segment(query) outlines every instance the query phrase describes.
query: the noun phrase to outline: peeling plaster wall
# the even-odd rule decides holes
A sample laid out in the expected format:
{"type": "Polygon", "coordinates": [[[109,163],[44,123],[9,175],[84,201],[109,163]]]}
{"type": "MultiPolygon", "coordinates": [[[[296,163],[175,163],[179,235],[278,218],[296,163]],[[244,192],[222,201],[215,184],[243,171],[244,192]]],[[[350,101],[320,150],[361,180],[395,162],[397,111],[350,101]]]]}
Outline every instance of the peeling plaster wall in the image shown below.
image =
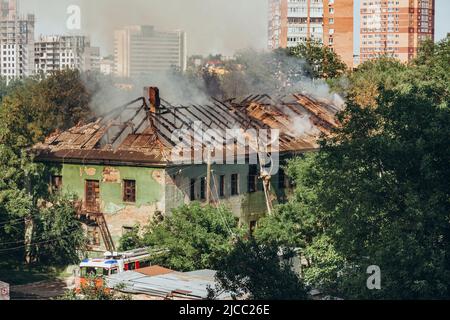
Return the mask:
{"type": "MultiPolygon", "coordinates": [[[[255,221],[266,215],[267,211],[265,197],[263,192],[248,193],[248,185],[249,165],[213,165],[212,169],[214,177],[211,183],[212,193],[212,201],[217,202],[224,205],[231,210],[241,223],[249,224],[251,221],[255,221]],[[231,196],[231,174],[239,174],[239,196],[231,196]],[[219,179],[220,175],[225,175],[225,197],[218,199],[219,179]]],[[[167,169],[166,200],[166,212],[169,213],[172,209],[184,204],[190,203],[190,179],[196,179],[196,186],[195,188],[196,200],[200,201],[200,179],[207,176],[207,165],[196,165],[167,169]]],[[[274,177],[275,183],[278,177],[274,177]]]]}
{"type": "MultiPolygon", "coordinates": [[[[184,204],[190,204],[190,179],[196,179],[196,185],[195,190],[196,200],[200,201],[200,178],[206,177],[207,169],[206,165],[197,165],[174,167],[163,169],[137,167],[64,164],[61,171],[55,169],[53,173],[57,173],[63,175],[63,192],[77,195],[79,199],[85,200],[85,180],[98,180],[100,184],[100,209],[104,214],[110,231],[116,245],[123,234],[123,227],[132,227],[137,224],[146,225],[157,212],[169,216],[172,210],[184,204]],[[123,180],[136,180],[136,203],[123,203],[123,180]]],[[[242,224],[248,224],[265,216],[267,212],[265,197],[262,191],[248,193],[248,185],[249,165],[215,165],[212,167],[214,178],[212,182],[212,201],[220,203],[230,209],[242,224]],[[231,196],[231,174],[239,174],[239,196],[231,196]],[[218,199],[219,179],[221,175],[225,175],[225,197],[218,199]]],[[[284,191],[277,190],[278,177],[274,176],[272,180],[271,192],[276,202],[276,196],[284,191]]]]}
{"type": "Polygon", "coordinates": [[[62,170],[64,192],[75,194],[84,201],[85,199],[85,180],[98,180],[100,183],[100,202],[101,210],[104,214],[113,239],[117,243],[123,232],[123,227],[131,227],[137,224],[146,225],[156,212],[165,213],[165,203],[164,199],[165,189],[165,177],[164,170],[151,168],[129,167],[119,167],[64,164],[62,170]],[[123,200],[123,180],[136,180],[136,203],[125,203],[123,200]]]}

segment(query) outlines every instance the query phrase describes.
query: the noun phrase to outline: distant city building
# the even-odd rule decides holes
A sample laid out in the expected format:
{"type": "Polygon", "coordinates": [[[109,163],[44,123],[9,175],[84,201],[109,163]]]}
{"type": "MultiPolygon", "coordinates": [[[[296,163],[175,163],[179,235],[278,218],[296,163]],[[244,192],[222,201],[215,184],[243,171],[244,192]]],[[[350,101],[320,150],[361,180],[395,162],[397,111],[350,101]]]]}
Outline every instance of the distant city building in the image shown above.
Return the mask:
{"type": "Polygon", "coordinates": [[[83,57],[83,65],[81,70],[84,71],[100,71],[100,61],[101,63],[100,47],[87,46],[85,49],[83,57]]]}
{"type": "Polygon", "coordinates": [[[19,15],[17,8],[17,0],[1,1],[1,2],[0,31],[0,75],[6,78],[7,82],[16,79],[20,79],[24,77],[34,74],[34,39],[35,17],[31,13],[25,16],[19,15]]]}
{"type": "Polygon", "coordinates": [[[115,48],[114,52],[115,70],[116,75],[122,77],[130,77],[153,74],[154,73],[168,70],[174,67],[185,72],[187,64],[186,34],[182,31],[176,31],[168,32],[158,31],[152,26],[128,26],[121,30],[115,31],[115,48]]]}
{"type": "Polygon", "coordinates": [[[354,6],[354,0],[269,0],[269,41],[268,46],[271,50],[279,48],[293,47],[308,40],[313,40],[328,46],[338,54],[349,67],[353,67],[353,46],[354,22],[353,18],[354,6]]]}
{"type": "Polygon", "coordinates": [[[105,75],[110,75],[114,73],[114,58],[112,57],[105,57],[100,59],[100,72],[105,75]]]}
{"type": "Polygon", "coordinates": [[[42,73],[48,75],[55,71],[67,69],[76,69],[82,71],[100,71],[100,49],[97,47],[91,47],[89,39],[84,36],[60,36],[41,36],[39,40],[35,42],[35,67],[36,73],[42,73]]]}
{"type": "Polygon", "coordinates": [[[360,59],[363,64],[363,62],[377,57],[381,55],[388,55],[399,59],[404,62],[408,62],[416,56],[421,41],[428,39],[434,40],[435,24],[435,0],[406,0],[384,1],[368,1],[362,0],[361,5],[360,59]]]}

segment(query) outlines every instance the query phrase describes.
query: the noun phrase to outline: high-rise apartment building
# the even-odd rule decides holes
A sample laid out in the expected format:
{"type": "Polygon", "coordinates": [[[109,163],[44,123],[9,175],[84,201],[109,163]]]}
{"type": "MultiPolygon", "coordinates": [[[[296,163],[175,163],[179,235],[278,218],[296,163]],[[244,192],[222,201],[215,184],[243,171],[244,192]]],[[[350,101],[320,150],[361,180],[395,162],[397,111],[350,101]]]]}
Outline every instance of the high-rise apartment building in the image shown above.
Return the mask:
{"type": "Polygon", "coordinates": [[[36,73],[42,73],[45,75],[49,75],[54,71],[68,69],[76,69],[82,71],[99,71],[100,67],[100,49],[97,47],[91,47],[89,39],[85,36],[66,35],[68,36],[41,36],[35,44],[35,67],[36,73]]]}
{"type": "Polygon", "coordinates": [[[354,0],[269,0],[269,49],[292,47],[308,40],[313,40],[328,46],[338,54],[349,67],[353,67],[353,46],[354,22],[353,18],[354,0]]]}
{"type": "Polygon", "coordinates": [[[4,77],[8,82],[12,80],[32,75],[34,72],[34,35],[35,19],[34,15],[29,14],[25,16],[20,15],[17,9],[17,0],[2,1],[1,2],[0,29],[0,76],[4,77]]]}
{"type": "Polygon", "coordinates": [[[361,23],[360,46],[360,59],[361,63],[381,55],[388,55],[399,59],[404,62],[408,62],[416,56],[421,41],[428,39],[434,40],[435,6],[435,0],[361,0],[361,23]]]}
{"type": "Polygon", "coordinates": [[[163,32],[155,30],[154,26],[129,26],[115,32],[115,47],[114,51],[115,71],[116,75],[122,77],[132,77],[151,74],[168,70],[173,67],[185,71],[187,66],[186,34],[182,31],[163,32]]]}

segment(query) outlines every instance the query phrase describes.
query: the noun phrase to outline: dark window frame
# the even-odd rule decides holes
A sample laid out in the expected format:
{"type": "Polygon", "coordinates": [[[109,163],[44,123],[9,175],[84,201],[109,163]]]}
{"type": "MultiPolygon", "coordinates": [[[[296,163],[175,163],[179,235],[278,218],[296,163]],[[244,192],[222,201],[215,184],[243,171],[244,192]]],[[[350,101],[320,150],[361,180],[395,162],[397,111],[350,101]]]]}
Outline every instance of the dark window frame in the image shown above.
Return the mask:
{"type": "Polygon", "coordinates": [[[85,180],[85,205],[88,210],[97,211],[101,210],[100,209],[100,181],[98,180],[85,180]],[[93,188],[94,187],[96,187],[92,190],[89,190],[93,188]],[[90,192],[94,192],[91,195],[90,192]]]}
{"type": "Polygon", "coordinates": [[[52,192],[57,193],[61,191],[63,186],[63,176],[61,175],[52,175],[51,178],[51,188],[52,192]]]}
{"type": "Polygon", "coordinates": [[[259,179],[258,173],[258,169],[257,165],[250,165],[249,169],[248,182],[248,192],[250,193],[254,193],[258,191],[258,177],[259,179]]]}
{"type": "Polygon", "coordinates": [[[136,203],[137,197],[137,185],[136,180],[128,179],[124,179],[123,182],[123,202],[128,203],[136,203]]]}
{"type": "Polygon", "coordinates": [[[203,176],[200,180],[200,200],[206,200],[206,178],[204,177],[203,176]]]}
{"type": "Polygon", "coordinates": [[[196,183],[196,179],[190,179],[190,201],[195,201],[196,199],[195,187],[196,183]]]}
{"type": "Polygon", "coordinates": [[[231,177],[231,196],[237,196],[240,194],[239,185],[239,174],[232,174],[231,177]]]}
{"type": "Polygon", "coordinates": [[[253,235],[256,230],[258,226],[258,221],[254,220],[252,221],[250,221],[249,225],[249,229],[250,235],[253,235]]]}
{"type": "Polygon", "coordinates": [[[219,178],[219,196],[220,198],[224,198],[225,196],[226,180],[226,176],[224,175],[220,175],[219,178]]]}
{"type": "Polygon", "coordinates": [[[99,247],[101,244],[100,228],[97,226],[88,226],[87,229],[87,237],[89,245],[95,247],[99,247]]]}

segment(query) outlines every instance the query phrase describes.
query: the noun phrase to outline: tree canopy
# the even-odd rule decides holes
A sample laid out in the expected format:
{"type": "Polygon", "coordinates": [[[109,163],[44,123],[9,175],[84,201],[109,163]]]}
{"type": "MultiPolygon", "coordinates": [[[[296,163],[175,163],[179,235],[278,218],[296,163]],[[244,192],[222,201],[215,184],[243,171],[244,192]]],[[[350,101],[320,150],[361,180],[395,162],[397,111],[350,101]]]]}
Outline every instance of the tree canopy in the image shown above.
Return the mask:
{"type": "Polygon", "coordinates": [[[305,272],[309,282],[346,298],[416,299],[425,298],[448,298],[450,294],[449,250],[450,232],[450,185],[450,150],[449,67],[448,60],[449,52],[448,39],[422,54],[408,66],[402,66],[394,61],[380,59],[363,65],[353,74],[356,84],[372,82],[376,94],[370,95],[370,101],[365,100],[355,91],[349,93],[345,110],[338,115],[341,125],[331,137],[322,139],[322,148],[314,156],[291,161],[288,171],[294,176],[297,185],[294,199],[288,204],[280,207],[277,214],[263,221],[257,235],[260,239],[276,240],[281,245],[300,248],[310,265],[305,272]],[[372,265],[380,266],[382,274],[382,290],[368,290],[365,284],[368,277],[365,270],[372,265]]]}
{"type": "Polygon", "coordinates": [[[89,103],[92,94],[87,88],[88,81],[77,71],[67,70],[59,72],[45,79],[34,77],[14,81],[7,85],[3,83],[0,92],[1,97],[0,112],[0,255],[3,261],[9,261],[13,264],[22,264],[25,260],[26,252],[30,261],[44,264],[58,266],[78,261],[78,249],[84,249],[84,234],[81,224],[76,221],[76,216],[70,202],[62,196],[51,196],[48,186],[48,172],[45,166],[33,162],[33,157],[28,151],[33,144],[41,141],[53,131],[66,129],[81,121],[86,120],[90,115],[89,103]]]}
{"type": "Polygon", "coordinates": [[[180,271],[191,271],[201,269],[214,269],[222,256],[226,255],[232,248],[234,236],[242,234],[242,230],[238,226],[236,220],[231,212],[225,208],[203,207],[198,203],[188,206],[184,206],[175,210],[168,216],[161,220],[156,219],[144,228],[143,239],[138,241],[146,246],[168,250],[166,254],[156,259],[155,263],[180,271]]]}
{"type": "Polygon", "coordinates": [[[238,299],[261,300],[306,300],[308,296],[307,290],[297,274],[292,270],[292,266],[288,260],[284,260],[283,256],[279,254],[279,248],[277,244],[273,243],[260,244],[252,238],[248,240],[239,239],[229,254],[223,257],[216,277],[218,284],[217,288],[211,291],[211,297],[217,296],[222,292],[230,292],[234,298],[238,299]]]}

